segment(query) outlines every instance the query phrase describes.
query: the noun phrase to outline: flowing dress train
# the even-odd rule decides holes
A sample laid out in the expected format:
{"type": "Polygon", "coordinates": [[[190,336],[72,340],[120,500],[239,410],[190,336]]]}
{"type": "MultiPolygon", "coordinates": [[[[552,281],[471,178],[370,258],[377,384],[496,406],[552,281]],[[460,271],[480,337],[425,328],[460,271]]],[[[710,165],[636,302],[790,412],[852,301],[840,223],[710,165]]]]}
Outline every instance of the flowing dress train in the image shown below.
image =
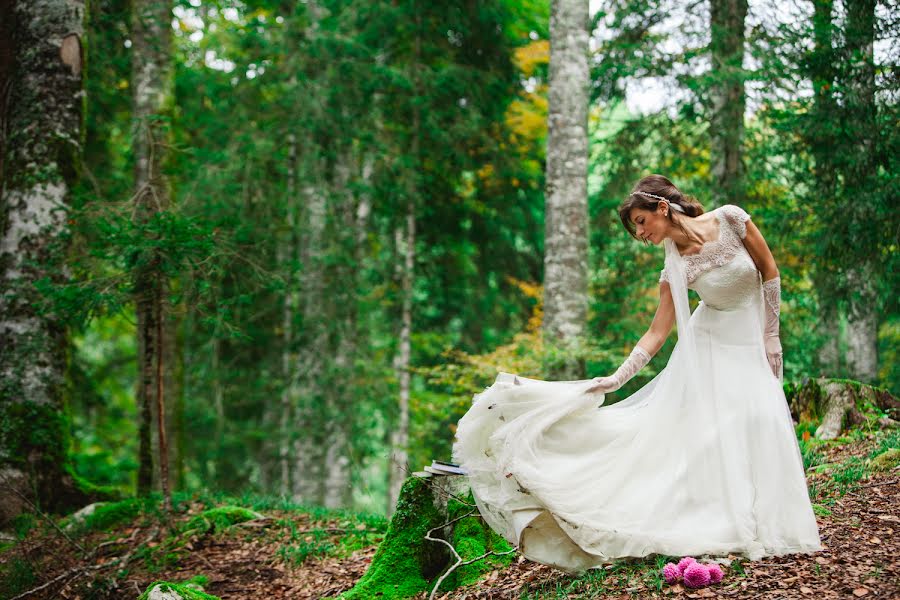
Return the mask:
{"type": "Polygon", "coordinates": [[[604,394],[585,394],[592,381],[542,381],[501,372],[492,385],[474,397],[471,409],[459,420],[452,458],[468,470],[473,495],[486,522],[530,559],[574,573],[626,556],[637,557],[655,553],[677,556],[739,554],[751,558],[823,549],[808,494],[802,460],[782,385],[768,365],[764,349],[761,277],[743,243],[749,214],[730,204],[715,209],[720,235],[694,255],[680,256],[671,240],[666,240],[666,262],[660,279],[669,282],[675,306],[679,339],[666,366],[654,379],[623,401],[604,407],[604,394]],[[687,303],[687,287],[697,292],[702,300],[691,315],[687,303]]]}

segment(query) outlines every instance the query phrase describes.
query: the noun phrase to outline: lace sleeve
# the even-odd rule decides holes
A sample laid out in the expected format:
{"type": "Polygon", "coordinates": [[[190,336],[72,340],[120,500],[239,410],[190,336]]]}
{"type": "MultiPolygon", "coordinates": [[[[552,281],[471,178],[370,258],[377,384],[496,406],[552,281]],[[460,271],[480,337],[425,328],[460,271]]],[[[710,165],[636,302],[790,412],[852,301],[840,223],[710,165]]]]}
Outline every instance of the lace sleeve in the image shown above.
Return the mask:
{"type": "Polygon", "coordinates": [[[661,270],[661,271],[659,279],[659,283],[668,282],[668,275],[666,270],[665,268],[661,270]]]}
{"type": "Polygon", "coordinates": [[[751,217],[745,210],[738,206],[734,205],[724,205],[720,208],[728,223],[741,239],[744,239],[746,235],[746,223],[751,217]]]}

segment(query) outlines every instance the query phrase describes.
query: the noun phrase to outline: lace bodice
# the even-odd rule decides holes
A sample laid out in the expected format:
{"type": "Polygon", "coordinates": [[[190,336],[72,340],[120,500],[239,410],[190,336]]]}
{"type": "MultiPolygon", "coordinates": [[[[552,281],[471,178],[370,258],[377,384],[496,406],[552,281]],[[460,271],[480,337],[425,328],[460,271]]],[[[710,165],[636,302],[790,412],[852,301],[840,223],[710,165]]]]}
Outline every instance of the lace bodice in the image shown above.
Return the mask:
{"type": "MultiPolygon", "coordinates": [[[[725,310],[742,307],[754,301],[759,295],[759,274],[755,264],[741,241],[746,235],[746,222],[750,219],[750,215],[740,207],[733,205],[725,205],[713,210],[719,224],[719,234],[717,239],[704,243],[698,253],[683,256],[687,278],[688,288],[697,291],[704,303],[712,307],[725,310]]],[[[663,269],[660,278],[660,282],[668,280],[667,270],[663,269]]]]}

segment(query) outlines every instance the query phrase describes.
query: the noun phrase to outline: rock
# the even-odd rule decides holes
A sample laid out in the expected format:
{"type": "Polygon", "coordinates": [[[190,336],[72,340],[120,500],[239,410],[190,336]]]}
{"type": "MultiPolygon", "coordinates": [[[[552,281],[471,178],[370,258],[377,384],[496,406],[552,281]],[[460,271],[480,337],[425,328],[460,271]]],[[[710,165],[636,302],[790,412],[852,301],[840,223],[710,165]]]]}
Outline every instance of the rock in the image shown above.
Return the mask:
{"type": "Polygon", "coordinates": [[[64,529],[70,531],[80,524],[84,523],[87,519],[89,517],[94,514],[99,507],[109,504],[105,502],[95,502],[84,507],[71,515],[64,529]]]}
{"type": "Polygon", "coordinates": [[[169,582],[161,581],[152,583],[142,595],[137,600],[220,600],[218,597],[205,593],[202,588],[197,583],[191,582],[179,584],[169,582]]]}

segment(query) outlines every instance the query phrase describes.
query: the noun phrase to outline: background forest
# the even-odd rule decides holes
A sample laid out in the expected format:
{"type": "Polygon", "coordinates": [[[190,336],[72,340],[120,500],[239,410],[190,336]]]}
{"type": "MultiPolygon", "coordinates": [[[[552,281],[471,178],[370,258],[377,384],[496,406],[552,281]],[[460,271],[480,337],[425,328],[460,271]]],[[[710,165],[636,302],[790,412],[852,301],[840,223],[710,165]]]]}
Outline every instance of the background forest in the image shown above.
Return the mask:
{"type": "MultiPolygon", "coordinates": [[[[55,68],[60,55],[29,53],[30,68],[14,67],[13,56],[34,41],[15,26],[32,17],[14,2],[0,8],[0,87],[4,94],[0,267],[0,451],[6,460],[27,455],[27,471],[42,478],[44,504],[64,503],[58,481],[85,480],[129,496],[161,489],[164,469],[169,489],[278,495],[309,504],[390,513],[406,471],[449,456],[456,422],[499,370],[555,379],[575,360],[578,377],[609,375],[627,356],[654,316],[664,250],[634,242],[619,222],[616,208],[640,176],[661,172],[709,209],[728,203],[745,207],[766,237],[781,270],[785,385],[825,374],[900,390],[898,298],[900,11],[894,1],[829,0],[752,1],[611,0],[591,3],[586,218],[587,310],[585,336],[565,348],[544,339],[544,266],[551,230],[545,218],[550,0],[356,1],[95,0],[81,16],[80,48],[61,56],[72,71],[55,68]],[[43,182],[57,201],[25,210],[25,200],[43,182]],[[168,465],[158,465],[160,439],[167,445],[168,465]]],[[[659,356],[612,399],[626,397],[662,369],[676,338],[673,334],[659,356]]],[[[44,2],[48,21],[67,11],[63,2],[44,2]]]]}

